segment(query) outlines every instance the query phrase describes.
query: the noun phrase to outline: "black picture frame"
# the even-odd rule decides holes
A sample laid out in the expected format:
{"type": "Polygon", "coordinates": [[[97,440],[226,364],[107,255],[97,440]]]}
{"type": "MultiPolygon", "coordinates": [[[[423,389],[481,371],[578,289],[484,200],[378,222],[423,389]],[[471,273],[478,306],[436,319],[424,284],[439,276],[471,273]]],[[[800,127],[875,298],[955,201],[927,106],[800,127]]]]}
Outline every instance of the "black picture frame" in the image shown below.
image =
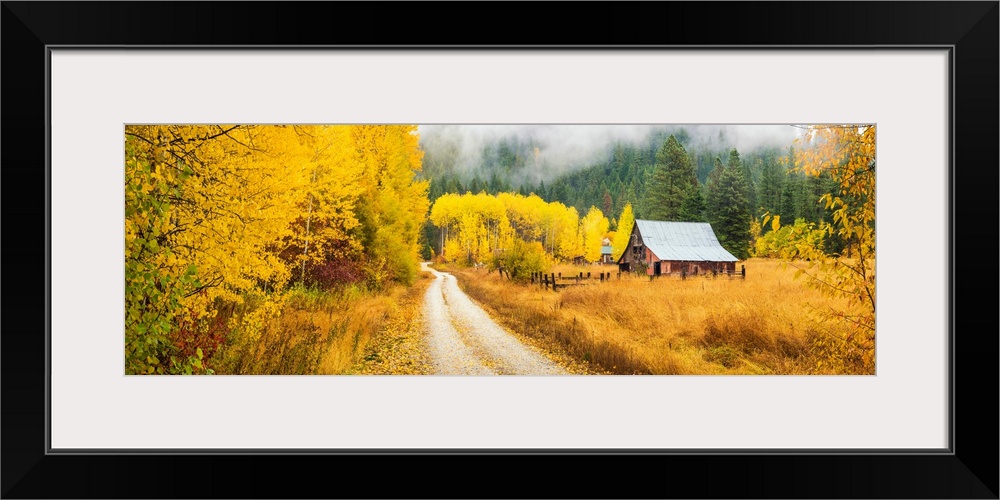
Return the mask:
{"type": "Polygon", "coordinates": [[[4,498],[197,498],[416,497],[743,498],[998,498],[998,444],[996,282],[992,280],[992,248],[998,193],[998,59],[1000,4],[993,2],[723,2],[575,3],[556,6],[553,16],[536,4],[248,2],[2,2],[3,134],[2,164],[6,174],[3,202],[8,269],[25,270],[8,283],[2,323],[2,494],[4,498]],[[48,46],[397,46],[451,46],[457,43],[465,47],[493,46],[688,47],[950,47],[952,76],[951,267],[952,349],[953,353],[951,452],[928,454],[805,453],[701,454],[562,453],[372,453],[352,455],[302,454],[179,453],[54,455],[47,453],[46,433],[48,232],[46,63],[48,46]],[[550,28],[512,37],[526,21],[550,28]],[[453,23],[455,13],[468,23],[453,23]]]}

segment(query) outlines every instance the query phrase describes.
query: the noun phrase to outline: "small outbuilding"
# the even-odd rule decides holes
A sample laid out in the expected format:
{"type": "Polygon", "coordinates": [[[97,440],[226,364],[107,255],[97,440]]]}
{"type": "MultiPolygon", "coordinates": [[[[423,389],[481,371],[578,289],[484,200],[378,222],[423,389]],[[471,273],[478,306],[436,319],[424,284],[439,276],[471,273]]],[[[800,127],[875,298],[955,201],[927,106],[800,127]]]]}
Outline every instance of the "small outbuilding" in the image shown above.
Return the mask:
{"type": "Polygon", "coordinates": [[[601,246],[601,252],[600,263],[603,264],[614,264],[613,253],[612,247],[609,243],[601,246]]]}
{"type": "Polygon", "coordinates": [[[729,273],[735,272],[736,264],[739,260],[722,246],[709,223],[641,220],[636,220],[633,226],[628,247],[617,261],[621,271],[642,271],[651,276],[672,274],[729,273]]]}

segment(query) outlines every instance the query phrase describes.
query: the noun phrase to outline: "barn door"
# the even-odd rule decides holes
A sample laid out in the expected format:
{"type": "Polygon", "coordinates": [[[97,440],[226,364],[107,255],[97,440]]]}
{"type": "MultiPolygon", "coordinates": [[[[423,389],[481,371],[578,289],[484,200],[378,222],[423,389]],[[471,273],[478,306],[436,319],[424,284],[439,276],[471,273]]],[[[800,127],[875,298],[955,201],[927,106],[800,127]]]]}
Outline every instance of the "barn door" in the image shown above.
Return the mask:
{"type": "Polygon", "coordinates": [[[656,275],[660,275],[661,273],[661,262],[658,261],[654,263],[653,274],[656,275]]]}

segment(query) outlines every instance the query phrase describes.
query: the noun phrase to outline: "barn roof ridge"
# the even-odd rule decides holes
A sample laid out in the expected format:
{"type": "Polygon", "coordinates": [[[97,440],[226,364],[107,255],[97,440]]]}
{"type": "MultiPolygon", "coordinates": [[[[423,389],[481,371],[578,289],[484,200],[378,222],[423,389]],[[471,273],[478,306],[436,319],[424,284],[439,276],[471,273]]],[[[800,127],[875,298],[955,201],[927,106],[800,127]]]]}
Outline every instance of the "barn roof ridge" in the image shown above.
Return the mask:
{"type": "Polygon", "coordinates": [[[700,224],[711,225],[707,222],[693,221],[671,221],[648,219],[636,219],[636,222],[642,221],[643,222],[667,223],[672,224],[700,224]]]}
{"type": "Polygon", "coordinates": [[[719,242],[710,223],[704,222],[678,221],[662,221],[642,219],[635,219],[635,226],[641,235],[643,244],[661,260],[692,261],[735,262],[740,261],[724,248],[719,242]]]}

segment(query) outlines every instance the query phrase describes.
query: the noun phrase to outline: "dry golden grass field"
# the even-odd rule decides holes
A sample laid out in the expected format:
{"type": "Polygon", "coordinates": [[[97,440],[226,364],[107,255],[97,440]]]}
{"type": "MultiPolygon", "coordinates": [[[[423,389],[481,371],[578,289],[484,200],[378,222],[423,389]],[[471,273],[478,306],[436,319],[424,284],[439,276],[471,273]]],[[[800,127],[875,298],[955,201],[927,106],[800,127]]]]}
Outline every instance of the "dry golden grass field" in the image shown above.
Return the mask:
{"type": "MultiPolygon", "coordinates": [[[[231,336],[214,361],[216,372],[220,374],[342,374],[357,373],[364,369],[366,352],[370,357],[374,341],[383,344],[410,332],[412,325],[419,323],[423,294],[432,278],[429,273],[422,273],[412,288],[398,285],[381,294],[365,293],[353,288],[347,288],[338,292],[321,292],[305,290],[292,291],[283,306],[279,316],[267,320],[260,334],[249,338],[238,333],[231,336]]],[[[415,369],[403,366],[401,372],[406,373],[415,369]]]]}
{"type": "Polygon", "coordinates": [[[746,280],[705,275],[687,278],[663,277],[654,280],[623,274],[619,280],[615,266],[558,266],[550,271],[564,274],[615,272],[613,279],[604,283],[592,279],[586,285],[570,286],[555,292],[536,285],[519,285],[486,270],[449,268],[458,278],[461,287],[508,328],[542,340],[580,360],[593,364],[596,371],[619,374],[848,374],[852,369],[814,348],[823,335],[844,335],[843,324],[820,323],[811,308],[842,308],[845,304],[806,286],[804,278],[795,279],[795,268],[770,259],[746,260],[746,280]]]}

